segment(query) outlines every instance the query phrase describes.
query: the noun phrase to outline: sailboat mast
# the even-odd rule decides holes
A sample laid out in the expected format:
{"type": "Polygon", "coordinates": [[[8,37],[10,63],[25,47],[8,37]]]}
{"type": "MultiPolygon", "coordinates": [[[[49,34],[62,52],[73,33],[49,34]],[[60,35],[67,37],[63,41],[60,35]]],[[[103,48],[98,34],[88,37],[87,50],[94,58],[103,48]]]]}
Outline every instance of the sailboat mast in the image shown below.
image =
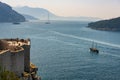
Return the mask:
{"type": "Polygon", "coordinates": [[[97,48],[97,42],[95,47],[97,48]]]}
{"type": "Polygon", "coordinates": [[[47,22],[44,24],[50,24],[49,14],[49,10],[47,13],[47,22]]]}
{"type": "Polygon", "coordinates": [[[48,12],[48,23],[49,21],[49,10],[48,12]]]}
{"type": "Polygon", "coordinates": [[[94,42],[93,40],[92,47],[93,49],[94,47],[94,42]]]}

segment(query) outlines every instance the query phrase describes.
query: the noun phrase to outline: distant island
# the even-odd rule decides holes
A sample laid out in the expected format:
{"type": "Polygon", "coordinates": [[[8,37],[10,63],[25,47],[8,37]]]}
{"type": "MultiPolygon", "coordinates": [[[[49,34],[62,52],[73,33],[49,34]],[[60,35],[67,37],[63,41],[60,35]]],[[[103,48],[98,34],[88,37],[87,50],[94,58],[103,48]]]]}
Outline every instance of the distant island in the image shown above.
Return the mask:
{"type": "Polygon", "coordinates": [[[25,17],[13,10],[12,7],[11,7],[8,5],[4,3],[0,2],[0,22],[24,22],[25,21],[25,17]]]}
{"type": "Polygon", "coordinates": [[[30,15],[24,14],[22,14],[25,18],[27,21],[35,20],[39,20],[39,19],[34,17],[30,15]]]}
{"type": "Polygon", "coordinates": [[[46,9],[42,8],[35,8],[27,6],[23,6],[25,7],[14,7],[13,9],[18,12],[22,14],[24,14],[32,16],[40,20],[47,20],[48,18],[48,12],[49,14],[50,20],[63,20],[76,21],[97,21],[102,19],[93,17],[77,16],[71,16],[69,17],[59,16],[51,12],[46,9]]]}
{"type": "Polygon", "coordinates": [[[98,30],[111,31],[120,31],[120,17],[116,17],[118,18],[115,18],[107,20],[103,20],[95,22],[89,23],[88,26],[90,28],[98,30]]]}

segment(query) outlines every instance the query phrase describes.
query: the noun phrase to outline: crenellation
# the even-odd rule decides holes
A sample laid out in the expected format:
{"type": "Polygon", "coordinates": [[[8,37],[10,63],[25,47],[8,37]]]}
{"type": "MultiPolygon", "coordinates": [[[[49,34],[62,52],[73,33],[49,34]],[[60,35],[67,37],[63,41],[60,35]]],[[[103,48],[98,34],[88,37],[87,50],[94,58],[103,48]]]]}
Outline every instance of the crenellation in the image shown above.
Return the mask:
{"type": "Polygon", "coordinates": [[[36,66],[32,64],[30,62],[30,39],[21,39],[17,38],[15,39],[0,39],[0,65],[1,65],[7,69],[8,70],[14,72],[17,76],[22,78],[26,77],[26,74],[24,73],[30,74],[27,76],[28,80],[31,76],[31,79],[29,80],[40,80],[40,78],[36,77],[37,73],[37,69],[38,70],[36,66]],[[30,66],[32,65],[32,67],[30,66]]]}

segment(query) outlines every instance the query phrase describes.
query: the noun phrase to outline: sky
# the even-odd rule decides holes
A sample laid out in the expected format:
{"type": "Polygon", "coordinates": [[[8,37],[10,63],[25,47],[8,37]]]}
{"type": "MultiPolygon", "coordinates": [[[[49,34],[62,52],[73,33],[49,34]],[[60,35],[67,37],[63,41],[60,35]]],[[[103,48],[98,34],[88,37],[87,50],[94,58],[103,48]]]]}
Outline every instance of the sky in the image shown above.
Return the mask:
{"type": "Polygon", "coordinates": [[[14,7],[19,6],[26,6],[35,7],[44,8],[48,10],[57,15],[62,16],[77,16],[75,17],[80,16],[95,17],[106,19],[117,17],[119,17],[120,15],[120,0],[1,0],[1,1],[10,5],[14,7]]]}

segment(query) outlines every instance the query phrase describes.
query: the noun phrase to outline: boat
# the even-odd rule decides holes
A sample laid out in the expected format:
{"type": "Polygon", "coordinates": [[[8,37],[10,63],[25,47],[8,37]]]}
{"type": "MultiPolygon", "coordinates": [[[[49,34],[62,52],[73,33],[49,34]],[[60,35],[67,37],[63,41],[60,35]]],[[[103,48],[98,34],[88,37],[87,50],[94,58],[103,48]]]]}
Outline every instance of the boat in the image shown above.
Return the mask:
{"type": "Polygon", "coordinates": [[[90,49],[90,52],[95,53],[99,53],[99,50],[97,48],[97,43],[95,47],[95,45],[94,41],[92,44],[92,47],[88,49],[90,49]]]}
{"type": "Polygon", "coordinates": [[[45,22],[45,24],[50,24],[50,22],[45,22]]]}
{"type": "Polygon", "coordinates": [[[50,24],[49,13],[48,11],[47,22],[44,23],[46,24],[50,24]]]}
{"type": "Polygon", "coordinates": [[[17,24],[16,25],[21,23],[17,22],[13,22],[13,24],[17,24]]]}

